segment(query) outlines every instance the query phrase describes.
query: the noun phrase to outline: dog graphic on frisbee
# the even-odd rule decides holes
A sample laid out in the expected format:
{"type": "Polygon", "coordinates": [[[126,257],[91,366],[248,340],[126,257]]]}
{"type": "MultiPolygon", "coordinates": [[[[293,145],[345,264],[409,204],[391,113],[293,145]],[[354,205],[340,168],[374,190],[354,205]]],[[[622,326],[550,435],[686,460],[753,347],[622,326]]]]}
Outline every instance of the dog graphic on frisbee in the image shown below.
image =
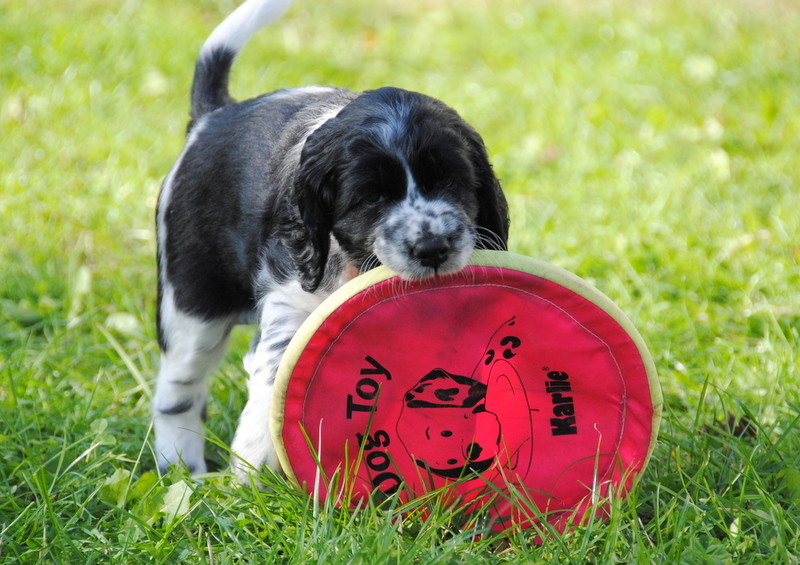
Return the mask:
{"type": "Polygon", "coordinates": [[[402,409],[396,427],[398,437],[411,458],[423,471],[448,479],[456,479],[486,472],[493,467],[512,472],[521,477],[527,475],[532,459],[532,431],[531,410],[525,389],[513,362],[522,344],[520,338],[514,335],[515,316],[501,325],[491,337],[470,377],[454,374],[442,368],[435,368],[422,377],[404,396],[402,409]]]}

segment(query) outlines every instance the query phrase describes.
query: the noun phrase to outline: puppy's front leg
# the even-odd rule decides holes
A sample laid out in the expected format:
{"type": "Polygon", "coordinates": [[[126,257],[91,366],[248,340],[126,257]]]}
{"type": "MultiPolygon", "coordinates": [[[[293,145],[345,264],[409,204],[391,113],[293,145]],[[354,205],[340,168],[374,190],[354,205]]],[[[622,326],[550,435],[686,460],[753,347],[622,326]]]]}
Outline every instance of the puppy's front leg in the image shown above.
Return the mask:
{"type": "Polygon", "coordinates": [[[248,391],[249,396],[232,443],[231,467],[241,482],[247,483],[250,474],[265,467],[278,472],[280,467],[269,429],[269,424],[275,379],[280,361],[291,339],[312,310],[322,301],[322,297],[302,291],[298,283],[292,283],[271,292],[262,299],[259,331],[244,362],[245,368],[249,374],[248,391]]]}

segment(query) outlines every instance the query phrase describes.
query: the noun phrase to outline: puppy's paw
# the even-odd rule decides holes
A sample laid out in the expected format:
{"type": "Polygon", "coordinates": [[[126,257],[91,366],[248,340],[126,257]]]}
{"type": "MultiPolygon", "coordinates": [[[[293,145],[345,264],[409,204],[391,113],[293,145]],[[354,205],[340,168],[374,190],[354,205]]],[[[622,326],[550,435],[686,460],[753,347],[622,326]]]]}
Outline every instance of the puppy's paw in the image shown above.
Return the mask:
{"type": "Polygon", "coordinates": [[[170,466],[175,465],[179,465],[187,468],[187,469],[193,476],[202,475],[207,473],[207,465],[204,460],[192,463],[182,460],[175,461],[159,458],[158,463],[158,469],[160,474],[163,475],[167,474],[170,466]]]}
{"type": "Polygon", "coordinates": [[[170,465],[180,465],[186,467],[192,475],[203,474],[207,472],[207,466],[204,456],[204,441],[202,436],[198,434],[187,433],[187,431],[174,428],[169,428],[165,430],[163,428],[158,435],[155,444],[156,459],[158,468],[161,474],[165,474],[170,465]]]}
{"type": "Polygon", "coordinates": [[[231,460],[231,467],[236,477],[241,483],[246,485],[254,481],[258,482],[254,475],[268,468],[276,473],[280,472],[280,466],[275,448],[267,430],[246,429],[244,426],[240,426],[235,435],[231,448],[232,453],[231,460]]]}

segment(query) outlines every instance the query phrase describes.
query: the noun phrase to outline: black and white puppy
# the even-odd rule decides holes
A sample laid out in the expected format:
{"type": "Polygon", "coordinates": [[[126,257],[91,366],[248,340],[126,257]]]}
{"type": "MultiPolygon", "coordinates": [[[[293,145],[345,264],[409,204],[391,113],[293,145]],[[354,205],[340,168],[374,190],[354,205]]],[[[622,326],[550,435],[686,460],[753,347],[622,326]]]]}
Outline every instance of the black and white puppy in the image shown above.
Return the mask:
{"type": "Polygon", "coordinates": [[[237,323],[257,323],[260,328],[245,359],[249,397],[232,444],[232,467],[242,481],[252,469],[279,467],[268,430],[274,379],[281,356],[299,326],[326,295],[359,272],[383,263],[404,279],[415,279],[458,271],[466,265],[474,248],[505,249],[509,224],[506,203],[480,136],[451,109],[436,99],[393,87],[358,93],[326,87],[284,89],[236,104],[228,95],[227,81],[234,57],[256,31],[284,13],[292,0],[247,0],[208,37],[197,61],[191,99],[191,118],[185,147],[163,184],[157,208],[158,254],[158,334],[162,357],[154,401],[155,449],[159,468],[182,462],[194,473],[204,473],[204,423],[207,395],[205,379],[221,360],[231,328],[237,323]]]}

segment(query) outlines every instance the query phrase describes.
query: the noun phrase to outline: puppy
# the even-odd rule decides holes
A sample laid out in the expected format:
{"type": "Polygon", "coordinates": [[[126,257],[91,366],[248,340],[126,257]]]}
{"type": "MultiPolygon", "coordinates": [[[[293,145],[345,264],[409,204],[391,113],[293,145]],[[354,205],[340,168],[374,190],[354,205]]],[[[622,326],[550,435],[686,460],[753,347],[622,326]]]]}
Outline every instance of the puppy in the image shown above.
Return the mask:
{"type": "Polygon", "coordinates": [[[181,462],[195,474],[205,473],[204,424],[207,395],[205,379],[221,360],[231,327],[242,322],[260,326],[243,364],[249,374],[247,402],[232,444],[232,468],[243,482],[253,469],[280,469],[268,430],[274,380],[281,357],[294,333],[314,308],[338,286],[360,272],[383,263],[405,280],[455,272],[465,267],[474,248],[506,249],[508,229],[507,205],[479,134],[444,103],[421,94],[390,87],[359,93],[328,87],[285,88],[238,104],[229,96],[227,82],[234,57],[256,31],[286,11],[291,0],[248,0],[215,29],[202,48],[196,66],[191,96],[191,119],[184,149],[162,185],[156,216],[158,239],[158,337],[162,357],[153,406],[156,458],[160,469],[181,462]]]}

